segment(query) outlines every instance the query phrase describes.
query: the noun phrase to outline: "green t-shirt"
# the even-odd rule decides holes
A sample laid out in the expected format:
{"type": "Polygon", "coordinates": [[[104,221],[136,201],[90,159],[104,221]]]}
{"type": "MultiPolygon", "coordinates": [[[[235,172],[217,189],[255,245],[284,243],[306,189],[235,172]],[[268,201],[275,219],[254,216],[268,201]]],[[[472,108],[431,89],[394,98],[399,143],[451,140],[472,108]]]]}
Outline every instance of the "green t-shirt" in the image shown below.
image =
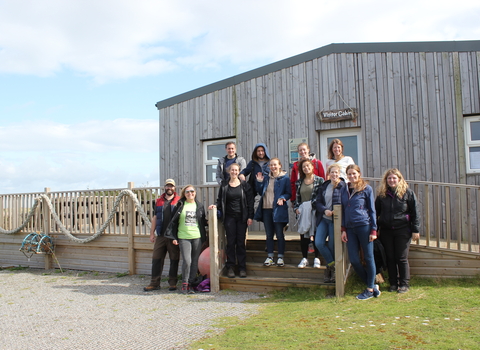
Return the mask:
{"type": "Polygon", "coordinates": [[[197,204],[195,203],[191,203],[185,202],[183,209],[180,215],[179,221],[178,232],[178,239],[195,239],[201,237],[200,231],[197,222],[196,214],[197,204]]]}

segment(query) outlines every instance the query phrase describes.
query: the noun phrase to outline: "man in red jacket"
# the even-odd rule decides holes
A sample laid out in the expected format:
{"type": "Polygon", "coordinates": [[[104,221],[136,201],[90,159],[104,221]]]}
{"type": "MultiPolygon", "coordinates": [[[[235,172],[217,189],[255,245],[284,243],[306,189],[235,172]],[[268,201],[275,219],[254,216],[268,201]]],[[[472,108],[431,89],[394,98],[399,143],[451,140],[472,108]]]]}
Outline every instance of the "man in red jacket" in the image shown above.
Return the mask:
{"type": "Polygon", "coordinates": [[[178,245],[174,245],[172,240],[164,236],[166,230],[174,214],[174,207],[180,198],[175,191],[175,181],[172,179],[167,179],[164,188],[164,192],[156,201],[154,209],[155,215],[152,217],[150,233],[150,241],[154,244],[152,262],[152,272],[150,284],[143,291],[151,291],[160,289],[160,284],[166,253],[168,252],[170,260],[169,279],[169,291],[175,291],[178,280],[178,268],[180,256],[180,251],[178,245]]]}

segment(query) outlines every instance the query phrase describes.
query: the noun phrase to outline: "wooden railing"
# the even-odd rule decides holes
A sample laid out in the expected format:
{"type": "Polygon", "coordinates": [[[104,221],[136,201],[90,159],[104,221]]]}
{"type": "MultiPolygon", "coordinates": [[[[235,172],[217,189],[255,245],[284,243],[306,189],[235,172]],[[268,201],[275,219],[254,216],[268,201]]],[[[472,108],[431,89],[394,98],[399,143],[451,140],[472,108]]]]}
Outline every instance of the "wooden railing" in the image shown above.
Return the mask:
{"type": "MultiPolygon", "coordinates": [[[[420,231],[421,239],[415,244],[460,251],[474,252],[479,253],[480,205],[480,186],[429,182],[419,181],[407,181],[410,187],[416,193],[417,197],[420,214],[421,227],[420,231]]],[[[381,180],[376,178],[367,178],[375,192],[381,180]]]]}
{"type": "MultiPolygon", "coordinates": [[[[479,252],[480,187],[468,185],[407,181],[417,195],[421,219],[420,241],[415,244],[460,251],[479,252]]],[[[0,196],[0,227],[7,230],[13,230],[24,222],[37,197],[41,194],[48,195],[59,218],[65,228],[75,235],[92,235],[98,231],[112,209],[115,199],[122,189],[112,189],[53,192],[47,189],[42,193],[10,194],[0,196]]],[[[104,235],[126,235],[132,240],[134,235],[146,236],[150,233],[144,220],[137,212],[131,200],[125,198],[116,211],[114,219],[106,229],[104,235]]],[[[219,289],[219,276],[224,263],[222,253],[224,242],[223,226],[218,224],[215,210],[209,210],[209,224],[211,255],[211,287],[213,291],[219,289]]],[[[341,296],[344,292],[348,263],[345,245],[340,239],[341,210],[335,210],[336,285],[336,295],[341,296]]],[[[43,232],[49,234],[61,234],[58,224],[53,220],[47,207],[43,204],[37,207],[34,215],[22,232],[43,232]]],[[[129,183],[127,187],[135,193],[140,204],[147,216],[151,217],[155,199],[163,192],[163,187],[150,187],[134,188],[133,183],[129,183]]],[[[207,206],[215,202],[218,186],[202,186],[196,186],[197,198],[207,206]]],[[[374,189],[378,186],[380,179],[369,177],[370,184],[374,189]]],[[[131,258],[131,265],[136,259],[131,258]]],[[[133,242],[129,247],[133,250],[133,242]]],[[[134,265],[130,271],[135,271],[134,265]]]]}

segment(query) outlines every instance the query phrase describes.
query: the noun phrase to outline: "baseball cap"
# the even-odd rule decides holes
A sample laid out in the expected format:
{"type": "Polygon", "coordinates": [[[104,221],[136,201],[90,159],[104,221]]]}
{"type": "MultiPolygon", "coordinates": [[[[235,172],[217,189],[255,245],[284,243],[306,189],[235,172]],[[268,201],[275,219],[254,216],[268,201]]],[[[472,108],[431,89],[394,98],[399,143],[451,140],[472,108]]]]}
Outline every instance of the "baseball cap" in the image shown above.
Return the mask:
{"type": "Polygon", "coordinates": [[[165,185],[171,184],[170,185],[176,186],[175,183],[176,182],[172,179],[168,179],[165,181],[165,185]]]}

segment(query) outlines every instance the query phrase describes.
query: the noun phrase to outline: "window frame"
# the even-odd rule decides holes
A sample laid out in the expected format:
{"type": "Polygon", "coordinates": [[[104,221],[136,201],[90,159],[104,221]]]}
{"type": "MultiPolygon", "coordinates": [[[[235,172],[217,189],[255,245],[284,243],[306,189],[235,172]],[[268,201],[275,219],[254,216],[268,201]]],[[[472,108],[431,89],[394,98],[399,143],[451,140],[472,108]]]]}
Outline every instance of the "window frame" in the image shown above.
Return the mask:
{"type": "Polygon", "coordinates": [[[471,122],[480,122],[480,115],[476,115],[474,116],[464,117],[464,132],[465,146],[465,150],[466,170],[467,174],[476,174],[480,173],[480,167],[471,169],[470,164],[470,147],[480,147],[480,140],[471,140],[471,122]]]}
{"type": "MultiPolygon", "coordinates": [[[[211,160],[207,159],[208,151],[208,146],[220,145],[220,144],[224,146],[225,149],[225,144],[228,142],[233,142],[237,145],[236,138],[225,138],[227,139],[205,140],[203,142],[203,177],[202,175],[204,185],[217,185],[217,181],[209,182],[207,180],[207,166],[215,165],[215,167],[218,163],[218,159],[213,159],[211,160]]],[[[225,153],[223,156],[226,156],[226,151],[225,153]]]]}

